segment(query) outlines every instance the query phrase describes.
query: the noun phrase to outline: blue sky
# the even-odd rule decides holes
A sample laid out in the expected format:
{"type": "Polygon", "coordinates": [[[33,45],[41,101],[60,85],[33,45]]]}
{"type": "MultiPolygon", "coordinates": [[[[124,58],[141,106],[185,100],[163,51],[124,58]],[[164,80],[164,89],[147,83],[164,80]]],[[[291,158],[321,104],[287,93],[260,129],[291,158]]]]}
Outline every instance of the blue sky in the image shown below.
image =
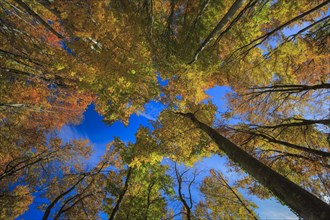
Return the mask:
{"type": "MultiPolygon", "coordinates": [[[[110,126],[104,123],[101,116],[94,110],[94,105],[90,105],[84,114],[84,117],[82,121],[79,125],[67,125],[62,128],[59,135],[65,140],[81,138],[88,138],[94,147],[94,153],[88,164],[92,167],[98,163],[106,148],[106,144],[112,141],[114,137],[119,137],[126,142],[130,141],[135,142],[135,133],[141,125],[146,126],[150,126],[149,119],[154,120],[157,116],[163,107],[159,102],[151,101],[145,106],[146,108],[145,112],[132,115],[128,126],[124,126],[121,122],[117,122],[110,126]]],[[[246,191],[241,191],[245,197],[249,198],[258,205],[257,213],[261,219],[298,219],[288,208],[282,205],[276,199],[261,200],[254,196],[248,195],[246,191]]],[[[208,170],[213,169],[221,171],[231,184],[238,178],[237,174],[229,171],[226,167],[227,157],[212,156],[196,163],[195,168],[201,171],[205,171],[200,174],[199,178],[200,180],[209,174],[208,170]]],[[[218,86],[208,90],[207,93],[211,98],[212,102],[218,107],[218,113],[217,117],[219,117],[221,112],[226,111],[226,107],[225,94],[230,92],[230,88],[218,86]]],[[[29,211],[19,218],[28,220],[39,219],[42,214],[41,212],[36,210],[36,206],[45,201],[40,199],[36,195],[34,203],[29,211]]],[[[196,195],[196,198],[200,198],[200,195],[196,195]]]]}

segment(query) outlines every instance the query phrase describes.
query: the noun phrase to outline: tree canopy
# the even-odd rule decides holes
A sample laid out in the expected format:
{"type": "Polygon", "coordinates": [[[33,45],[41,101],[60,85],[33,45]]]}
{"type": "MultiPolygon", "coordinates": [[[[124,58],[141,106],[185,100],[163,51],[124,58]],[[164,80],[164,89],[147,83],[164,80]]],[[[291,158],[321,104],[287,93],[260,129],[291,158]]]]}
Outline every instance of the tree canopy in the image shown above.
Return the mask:
{"type": "Polygon", "coordinates": [[[330,219],[330,170],[329,65],[330,21],[328,0],[271,1],[267,0],[106,0],[93,1],[25,0],[2,0],[0,4],[0,127],[0,219],[14,219],[31,210],[37,198],[43,202],[37,207],[43,214],[42,219],[221,219],[259,219],[257,207],[247,196],[247,192],[263,199],[274,196],[298,216],[307,219],[330,219]],[[95,149],[88,139],[64,139],[60,132],[64,127],[81,123],[87,107],[91,104],[109,127],[118,122],[128,125],[133,114],[146,114],[146,105],[154,102],[161,103],[162,107],[157,109],[157,117],[151,119],[147,127],[139,126],[133,142],[116,137],[109,143],[103,156],[94,164],[90,162],[95,149]],[[227,167],[240,177],[232,181],[218,169],[207,170],[204,175],[195,164],[204,158],[218,155],[228,159],[227,167]],[[219,111],[206,92],[216,87],[227,87],[225,111],[219,111]]]}

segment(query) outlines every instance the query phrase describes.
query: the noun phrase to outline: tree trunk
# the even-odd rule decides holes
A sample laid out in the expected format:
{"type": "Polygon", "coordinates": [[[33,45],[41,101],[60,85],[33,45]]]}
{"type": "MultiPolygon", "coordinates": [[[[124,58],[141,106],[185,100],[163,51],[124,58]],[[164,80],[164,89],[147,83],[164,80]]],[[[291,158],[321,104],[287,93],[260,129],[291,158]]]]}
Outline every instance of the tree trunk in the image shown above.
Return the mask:
{"type": "Polygon", "coordinates": [[[20,0],[15,0],[15,2],[23,8],[32,16],[39,22],[47,29],[51,32],[57,37],[60,39],[64,40],[66,38],[60,34],[56,31],[45,21],[34,11],[30,8],[27,4],[20,0]]]}
{"type": "Polygon", "coordinates": [[[179,172],[177,168],[176,162],[175,165],[175,172],[178,184],[178,190],[179,198],[182,204],[183,204],[184,210],[186,210],[185,214],[187,219],[187,220],[191,220],[191,215],[192,203],[192,199],[191,190],[190,192],[191,185],[194,181],[195,179],[195,175],[194,178],[192,181],[190,181],[188,189],[190,203],[189,206],[182,192],[182,185],[183,181],[182,177],[183,175],[187,170],[181,174],[179,172]]]}
{"type": "Polygon", "coordinates": [[[308,126],[318,124],[326,125],[326,126],[330,125],[330,119],[311,120],[309,119],[298,119],[292,118],[296,121],[281,123],[283,124],[271,125],[258,125],[250,124],[251,127],[264,128],[272,129],[281,128],[286,127],[284,128],[293,127],[308,126]]]}
{"type": "Polygon", "coordinates": [[[128,170],[128,172],[126,178],[124,187],[121,193],[120,194],[116,204],[109,218],[109,220],[114,220],[118,211],[119,211],[120,206],[123,199],[125,195],[127,190],[128,190],[128,186],[132,170],[131,166],[128,170]]]}
{"type": "Polygon", "coordinates": [[[189,63],[190,64],[194,63],[198,58],[199,55],[205,48],[209,43],[215,36],[229,21],[235,14],[238,11],[245,1],[246,0],[236,0],[228,11],[224,16],[219,22],[217,25],[212,31],[206,38],[196,51],[193,58],[189,63]]]}
{"type": "Polygon", "coordinates": [[[185,117],[190,118],[195,125],[209,135],[218,146],[228,157],[256,179],[260,183],[267,188],[279,199],[287,205],[300,216],[306,219],[315,219],[319,220],[324,219],[330,219],[330,206],[310,193],[273,170],[250,155],[242,149],[223,136],[219,134],[216,130],[200,121],[191,113],[177,113],[185,117]]]}
{"type": "Polygon", "coordinates": [[[61,198],[62,198],[73,190],[74,190],[77,185],[87,176],[85,175],[83,175],[73,186],[66,191],[62,193],[53,200],[52,202],[47,208],[43,216],[42,220],[47,220],[50,214],[51,210],[61,198]]]}
{"type": "Polygon", "coordinates": [[[211,174],[217,179],[221,181],[220,182],[224,183],[224,184],[236,198],[239,202],[244,208],[251,216],[253,219],[258,220],[258,219],[253,212],[244,202],[241,198],[229,184],[226,180],[221,174],[220,172],[215,173],[214,169],[210,170],[211,174]]]}

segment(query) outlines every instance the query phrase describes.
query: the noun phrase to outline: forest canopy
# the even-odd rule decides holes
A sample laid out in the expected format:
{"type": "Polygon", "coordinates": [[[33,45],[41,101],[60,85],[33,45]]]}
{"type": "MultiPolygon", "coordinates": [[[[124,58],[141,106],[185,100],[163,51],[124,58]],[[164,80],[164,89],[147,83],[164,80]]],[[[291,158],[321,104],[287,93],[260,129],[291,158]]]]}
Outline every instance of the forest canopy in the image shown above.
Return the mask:
{"type": "Polygon", "coordinates": [[[299,217],[305,219],[330,219],[330,120],[329,116],[330,98],[329,56],[330,33],[329,0],[122,0],[69,1],[51,0],[1,0],[0,5],[0,127],[0,219],[61,219],[164,219],[259,219],[258,207],[248,194],[263,199],[275,198],[299,217]],[[147,125],[139,125],[133,142],[115,136],[107,145],[104,154],[95,161],[95,152],[100,152],[88,138],[63,137],[64,128],[84,123],[84,115],[92,105],[108,127],[120,122],[129,127],[133,115],[143,115],[150,119],[147,125]],[[215,156],[226,159],[226,168],[219,162],[219,168],[202,170],[196,165],[204,159],[215,156]],[[214,88],[217,93],[224,93],[224,105],[219,107],[207,93],[214,88]],[[155,115],[150,116],[147,107],[154,104],[155,115]],[[227,169],[236,175],[234,179],[223,170],[227,169]],[[37,209],[41,217],[33,216],[37,209]]]}

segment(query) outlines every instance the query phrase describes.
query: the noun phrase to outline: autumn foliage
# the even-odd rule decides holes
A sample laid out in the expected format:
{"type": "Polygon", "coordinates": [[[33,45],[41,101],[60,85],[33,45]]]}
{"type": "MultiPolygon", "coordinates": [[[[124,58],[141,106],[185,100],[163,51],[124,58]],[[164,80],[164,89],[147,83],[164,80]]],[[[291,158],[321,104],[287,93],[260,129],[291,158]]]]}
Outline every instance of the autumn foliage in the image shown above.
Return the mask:
{"type": "Polygon", "coordinates": [[[243,196],[248,192],[264,199],[275,195],[300,217],[316,219],[312,206],[316,204],[320,210],[319,219],[329,219],[330,178],[329,111],[329,38],[329,1],[319,0],[279,1],[257,0],[190,0],[143,1],[113,0],[94,1],[2,0],[0,4],[0,141],[0,219],[14,219],[37,207],[43,214],[42,219],[100,219],[102,214],[111,219],[172,219],[180,216],[184,219],[258,219],[257,205],[243,196]],[[91,166],[89,158],[93,155],[93,147],[88,140],[63,140],[60,134],[64,126],[79,124],[88,106],[92,104],[108,126],[118,121],[128,125],[131,116],[145,111],[145,105],[153,101],[159,102],[165,107],[147,129],[141,126],[135,135],[136,142],[126,142],[116,138],[107,145],[107,150],[101,159],[91,166]],[[242,175],[232,183],[219,171],[212,170],[200,183],[201,197],[195,201],[192,189],[198,178],[197,170],[191,169],[196,162],[213,155],[229,158],[228,168],[242,175]],[[280,196],[271,179],[261,180],[256,174],[258,169],[244,162],[246,155],[253,158],[274,176],[279,175],[302,195],[280,196]],[[225,86],[231,90],[226,95],[226,112],[219,112],[205,91],[218,86],[225,86]],[[300,197],[311,198],[312,204],[309,208],[289,203],[300,197]],[[231,155],[231,151],[224,147],[225,143],[233,144],[242,154],[231,155]],[[34,198],[42,198],[43,203],[35,207],[34,198]],[[170,206],[177,203],[178,210],[170,206]]]}

